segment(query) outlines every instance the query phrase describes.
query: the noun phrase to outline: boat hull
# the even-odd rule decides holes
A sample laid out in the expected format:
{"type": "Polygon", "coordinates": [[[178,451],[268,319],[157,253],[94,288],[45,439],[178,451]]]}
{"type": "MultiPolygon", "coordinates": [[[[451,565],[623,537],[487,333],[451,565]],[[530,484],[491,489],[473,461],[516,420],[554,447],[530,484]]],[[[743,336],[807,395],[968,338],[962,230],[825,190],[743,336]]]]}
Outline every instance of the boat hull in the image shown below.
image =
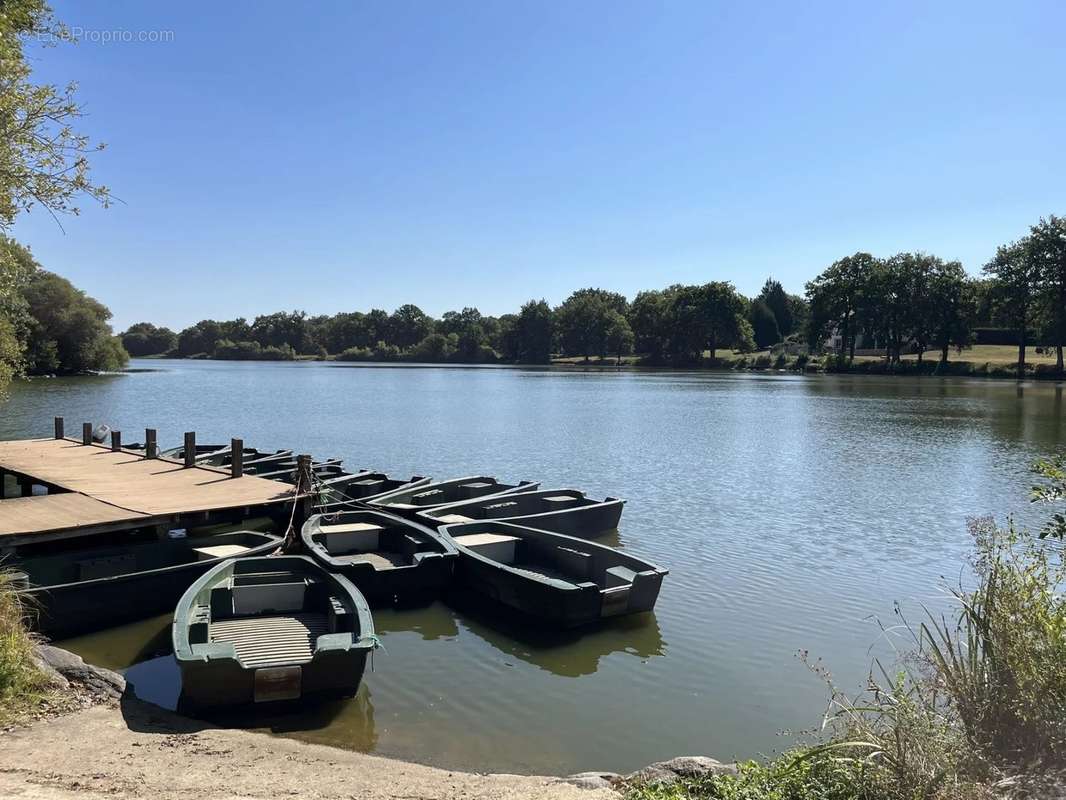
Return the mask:
{"type": "MultiPolygon", "coordinates": [[[[172,612],[175,604],[189,586],[198,578],[225,559],[215,558],[156,569],[58,585],[32,586],[26,589],[32,629],[53,640],[64,639],[172,612]]],[[[263,533],[246,532],[245,537],[254,537],[260,542],[239,557],[254,557],[268,554],[280,544],[281,538],[263,533]]],[[[211,538],[214,542],[238,535],[228,534],[211,538]]]]}

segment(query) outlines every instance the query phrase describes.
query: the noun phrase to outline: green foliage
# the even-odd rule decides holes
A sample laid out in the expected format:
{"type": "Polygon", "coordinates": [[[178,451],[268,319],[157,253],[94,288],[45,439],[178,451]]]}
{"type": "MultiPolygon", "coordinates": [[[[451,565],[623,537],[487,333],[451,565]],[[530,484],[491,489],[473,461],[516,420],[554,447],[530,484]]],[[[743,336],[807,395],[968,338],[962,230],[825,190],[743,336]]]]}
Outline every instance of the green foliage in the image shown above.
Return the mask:
{"type": "Polygon", "coordinates": [[[23,50],[24,42],[33,37],[43,41],[66,41],[71,39],[68,30],[53,18],[51,10],[43,0],[4,0],[0,17],[0,231],[8,230],[19,213],[40,204],[52,214],[78,213],[77,197],[87,196],[107,206],[110,196],[106,187],[94,184],[89,178],[89,154],[102,149],[102,145],[92,145],[86,136],[76,133],[73,126],[81,119],[82,111],[75,98],[76,84],[69,84],[64,89],[31,82],[31,69],[23,50]]]}
{"type": "Polygon", "coordinates": [[[1041,218],[1037,224],[1031,227],[1028,239],[1028,248],[1034,263],[1040,285],[1042,310],[1050,336],[1056,347],[1056,366],[1059,373],[1063,371],[1063,347],[1066,343],[1066,219],[1052,215],[1047,218],[1041,218]]]}
{"type": "Polygon", "coordinates": [[[1023,240],[998,247],[995,257],[984,268],[984,273],[990,277],[989,294],[993,317],[1004,322],[1017,331],[1019,351],[1018,370],[1019,377],[1024,376],[1025,362],[1025,348],[1029,334],[1034,326],[1037,308],[1039,265],[1029,241],[1023,240]]]}
{"type": "MultiPolygon", "coordinates": [[[[1066,505],[1066,455],[1058,455],[1051,458],[1038,461],[1031,470],[1044,481],[1032,487],[1031,502],[1055,505],[1066,505]]],[[[1040,534],[1041,539],[1050,536],[1060,539],[1066,538],[1066,509],[1053,511],[1051,518],[1045,525],[1040,534]]]]}
{"type": "Polygon", "coordinates": [[[587,362],[591,355],[597,355],[601,360],[605,359],[610,349],[608,338],[610,327],[616,323],[617,316],[624,316],[628,307],[625,297],[619,294],[596,288],[577,290],[553,312],[562,352],[569,356],[583,356],[587,362]]]}
{"type": "Polygon", "coordinates": [[[649,785],[630,789],[625,796],[627,800],[871,800],[871,796],[865,792],[861,777],[862,770],[831,758],[807,759],[796,760],[800,753],[787,755],[778,760],[766,763],[751,761],[739,764],[737,774],[717,775],[683,781],[669,785],[649,785]]]}
{"type": "Polygon", "coordinates": [[[1066,599],[1059,593],[1066,580],[1066,568],[1060,552],[1010,528],[1003,530],[986,519],[970,523],[976,551],[971,562],[977,582],[974,591],[954,591],[961,610],[955,622],[933,617],[921,630],[927,656],[935,671],[936,687],[946,695],[951,713],[957,718],[970,751],[1008,773],[1063,767],[1066,757],[1066,599]]]}
{"type": "Polygon", "coordinates": [[[631,353],[633,349],[634,336],[627,320],[619,311],[611,310],[606,336],[608,350],[617,357],[617,363],[621,363],[622,357],[631,353]]]}
{"type": "Polygon", "coordinates": [[[13,580],[12,571],[0,569],[0,722],[6,722],[33,704],[39,697],[45,685],[44,679],[34,663],[33,652],[34,643],[26,628],[26,611],[13,580]]]}
{"type": "Polygon", "coordinates": [[[163,354],[175,349],[178,343],[178,336],[168,328],[156,326],[147,322],[141,322],[133,325],[120,336],[124,348],[132,357],[139,357],[163,354]]]}
{"type": "Polygon", "coordinates": [[[531,300],[522,306],[513,327],[514,336],[513,359],[521,363],[540,364],[549,363],[551,358],[555,322],[553,312],[544,299],[537,301],[531,300]]]}
{"type": "Polygon", "coordinates": [[[750,305],[749,320],[752,328],[755,345],[761,349],[767,348],[781,341],[781,334],[775,314],[766,301],[762,299],[757,299],[750,305]]]}
{"type": "Polygon", "coordinates": [[[455,345],[448,337],[441,333],[432,333],[425,337],[411,352],[411,359],[417,362],[432,363],[447,362],[455,352],[455,345]]]}
{"type": "Polygon", "coordinates": [[[75,374],[101,370],[122,369],[128,358],[120,343],[112,334],[108,324],[111,314],[107,308],[60,276],[39,269],[27,282],[22,292],[30,319],[25,341],[26,370],[28,374],[75,374]]]}
{"type": "Polygon", "coordinates": [[[859,331],[859,316],[877,260],[869,253],[859,252],[837,261],[806,286],[810,310],[808,325],[808,340],[812,348],[820,349],[823,342],[834,332],[838,333],[841,339],[840,353],[853,358],[856,335],[859,331]]]}

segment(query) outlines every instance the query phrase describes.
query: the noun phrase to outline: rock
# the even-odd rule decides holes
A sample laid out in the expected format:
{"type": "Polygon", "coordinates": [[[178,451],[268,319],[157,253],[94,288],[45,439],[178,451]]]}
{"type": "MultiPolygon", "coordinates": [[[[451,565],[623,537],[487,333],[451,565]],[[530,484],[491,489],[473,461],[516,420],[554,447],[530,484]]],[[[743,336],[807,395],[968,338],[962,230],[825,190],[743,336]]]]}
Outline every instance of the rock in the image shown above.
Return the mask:
{"type": "Polygon", "coordinates": [[[35,655],[34,660],[35,665],[39,671],[43,674],[50,688],[62,690],[69,688],[69,682],[59,671],[39,657],[35,655]]]}
{"type": "Polygon", "coordinates": [[[585,789],[616,789],[616,783],[621,780],[621,776],[616,773],[591,771],[573,774],[559,780],[566,783],[585,789]]]}
{"type": "Polygon", "coordinates": [[[38,658],[46,667],[45,671],[51,670],[67,681],[81,684],[95,694],[117,700],[125,692],[126,683],[124,677],[116,672],[85,663],[82,658],[68,651],[49,645],[38,645],[36,654],[38,658]]]}
{"type": "Polygon", "coordinates": [[[627,781],[638,784],[663,783],[673,783],[683,778],[697,778],[712,775],[736,773],[736,767],[706,756],[681,756],[665,761],[655,763],[625,777],[627,781]]]}

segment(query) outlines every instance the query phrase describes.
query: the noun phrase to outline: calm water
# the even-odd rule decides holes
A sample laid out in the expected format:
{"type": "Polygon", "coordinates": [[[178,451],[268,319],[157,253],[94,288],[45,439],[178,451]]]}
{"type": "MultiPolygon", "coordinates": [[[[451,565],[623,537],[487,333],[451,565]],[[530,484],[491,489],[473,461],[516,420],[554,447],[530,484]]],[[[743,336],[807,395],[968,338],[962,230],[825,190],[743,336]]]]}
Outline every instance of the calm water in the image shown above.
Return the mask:
{"type": "MultiPolygon", "coordinates": [[[[986,381],[732,374],[563,372],[546,370],[360,367],[320,364],[252,364],[146,361],[135,366],[162,370],[119,376],[41,381],[19,385],[0,413],[0,438],[50,435],[52,415],[108,423],[134,441],[146,425],[157,427],[162,446],[179,443],[183,431],[196,429],[202,442],[242,436],[248,444],[344,457],[348,465],[443,478],[475,473],[528,479],[628,498],[617,543],[671,569],[654,615],[563,638],[532,637],[473,611],[459,612],[439,604],[420,610],[375,612],[384,645],[358,699],[317,708],[313,715],[257,720],[257,724],[287,735],[461,768],[558,773],[589,769],[627,770],[680,753],[707,753],[723,758],[770,753],[788,745],[780,731],[810,727],[824,709],[824,688],[795,656],[801,648],[828,662],[841,686],[858,687],[874,653],[888,649],[875,620],[891,623],[896,600],[916,614],[920,603],[941,603],[940,580],[958,581],[967,543],[966,516],[1015,512],[1019,520],[1037,519],[1027,501],[1029,462],[1061,446],[1066,435],[1061,387],[986,381]]],[[[122,668],[166,650],[165,618],[77,641],[74,647],[100,663],[122,668]]],[[[139,694],[172,704],[179,688],[173,662],[162,656],[129,670],[139,694]]]]}

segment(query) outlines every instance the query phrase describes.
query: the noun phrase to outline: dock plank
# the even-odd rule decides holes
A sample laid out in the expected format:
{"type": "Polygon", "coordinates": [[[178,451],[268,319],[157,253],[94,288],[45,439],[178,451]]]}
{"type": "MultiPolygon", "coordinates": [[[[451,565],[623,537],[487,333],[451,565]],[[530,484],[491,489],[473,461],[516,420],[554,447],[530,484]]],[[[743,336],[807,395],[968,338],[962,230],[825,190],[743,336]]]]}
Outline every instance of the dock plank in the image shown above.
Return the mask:
{"type": "Polygon", "coordinates": [[[66,527],[170,515],[270,504],[291,501],[294,489],[286,484],[252,476],[230,477],[228,471],[202,466],[186,468],[180,463],[166,459],[147,459],[130,452],[114,452],[107,446],[85,445],[71,440],[35,439],[15,441],[0,441],[0,470],[31,476],[36,481],[61,488],[84,497],[84,501],[68,500],[54,502],[62,493],[0,501],[0,536],[56,530],[54,513],[67,521],[66,527]]]}

